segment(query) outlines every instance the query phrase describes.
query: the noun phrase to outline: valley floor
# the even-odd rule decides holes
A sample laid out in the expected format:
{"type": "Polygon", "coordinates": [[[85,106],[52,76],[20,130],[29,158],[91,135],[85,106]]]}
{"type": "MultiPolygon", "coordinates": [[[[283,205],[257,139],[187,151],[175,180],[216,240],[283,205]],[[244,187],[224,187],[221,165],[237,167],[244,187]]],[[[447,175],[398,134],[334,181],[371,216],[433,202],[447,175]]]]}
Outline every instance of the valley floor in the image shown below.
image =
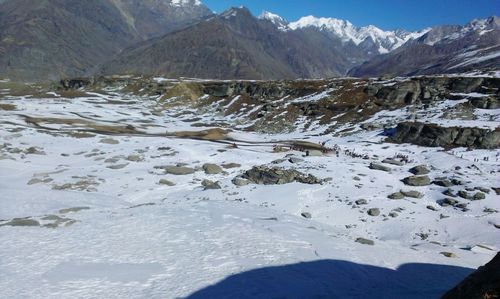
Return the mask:
{"type": "MultiPolygon", "coordinates": [[[[0,298],[437,298],[495,255],[500,248],[500,196],[491,187],[499,187],[498,150],[450,150],[386,143],[381,130],[361,131],[342,137],[323,136],[304,131],[271,135],[237,130],[229,132],[232,141],[162,136],[163,132],[199,131],[173,113],[151,113],[154,100],[127,97],[114,93],[90,93],[70,100],[53,93],[40,98],[7,96],[0,101],[4,108],[0,112],[0,298]],[[292,168],[323,180],[322,184],[249,185],[235,186],[233,179],[256,165],[292,168]],[[468,205],[460,208],[441,204],[446,188],[434,184],[417,187],[406,186],[401,180],[411,175],[409,168],[426,164],[433,180],[440,177],[455,178],[463,182],[450,188],[455,192],[468,190],[471,195],[481,192],[486,198],[478,200],[456,199],[468,205]],[[338,153],[305,157],[302,151],[277,152],[273,145],[300,139],[338,149],[338,153]],[[419,191],[421,198],[388,199],[389,195],[401,191],[419,191]],[[203,179],[218,183],[220,189],[204,190],[203,179]],[[405,156],[404,163],[388,164],[381,161],[405,156]],[[385,171],[369,168],[372,162],[390,168],[385,171]],[[222,170],[208,171],[206,163],[221,166],[222,170]],[[136,135],[132,127],[146,133],[136,135]]],[[[488,126],[498,127],[498,120],[482,122],[488,126]]],[[[379,113],[372,121],[384,118],[379,113]]]]}

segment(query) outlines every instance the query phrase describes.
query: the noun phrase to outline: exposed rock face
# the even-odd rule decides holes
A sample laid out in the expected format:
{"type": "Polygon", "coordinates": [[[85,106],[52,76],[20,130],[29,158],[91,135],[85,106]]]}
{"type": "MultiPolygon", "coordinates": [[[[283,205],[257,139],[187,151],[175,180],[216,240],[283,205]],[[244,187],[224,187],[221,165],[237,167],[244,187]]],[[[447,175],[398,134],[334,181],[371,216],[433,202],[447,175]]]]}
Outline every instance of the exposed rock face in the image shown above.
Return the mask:
{"type": "Polygon", "coordinates": [[[496,109],[500,108],[500,101],[498,98],[490,97],[482,97],[478,98],[473,98],[468,101],[472,104],[471,105],[477,108],[484,109],[496,109]]]}
{"type": "Polygon", "coordinates": [[[405,122],[398,125],[393,135],[389,137],[390,141],[398,143],[410,143],[423,146],[451,148],[460,147],[466,147],[482,149],[494,149],[500,147],[500,128],[492,130],[477,128],[451,127],[443,127],[433,124],[427,124],[415,122],[405,122]]]}
{"type": "Polygon", "coordinates": [[[292,169],[286,169],[275,167],[270,168],[265,166],[258,166],[249,170],[242,175],[242,178],[246,179],[256,184],[270,185],[281,184],[285,184],[289,183],[296,182],[307,184],[321,184],[322,181],[312,175],[308,175],[301,173],[296,170],[292,169]]]}
{"type": "Polygon", "coordinates": [[[443,296],[442,299],[467,299],[474,298],[487,299],[500,298],[500,252],[494,259],[484,266],[480,268],[469,276],[462,282],[443,296]]]}

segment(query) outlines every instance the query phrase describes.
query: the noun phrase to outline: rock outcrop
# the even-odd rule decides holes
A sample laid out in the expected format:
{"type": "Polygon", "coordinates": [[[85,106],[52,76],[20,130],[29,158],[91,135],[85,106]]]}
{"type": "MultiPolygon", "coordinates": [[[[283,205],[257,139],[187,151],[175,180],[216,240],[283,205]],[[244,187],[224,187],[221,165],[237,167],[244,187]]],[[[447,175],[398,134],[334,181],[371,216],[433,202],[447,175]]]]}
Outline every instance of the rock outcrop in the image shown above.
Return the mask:
{"type": "Polygon", "coordinates": [[[320,184],[323,182],[321,180],[312,175],[307,175],[293,169],[286,169],[275,167],[257,166],[245,172],[242,176],[242,178],[246,179],[256,184],[271,185],[275,185],[286,184],[296,182],[307,184],[320,184]]]}
{"type": "Polygon", "coordinates": [[[387,140],[397,143],[410,143],[423,146],[434,147],[442,147],[447,148],[464,147],[482,149],[491,149],[500,148],[500,128],[493,130],[478,128],[456,127],[444,127],[434,124],[428,124],[416,122],[405,122],[398,125],[393,133],[387,140]]]}
{"type": "Polygon", "coordinates": [[[500,298],[500,252],[494,259],[484,266],[480,268],[469,276],[462,282],[443,296],[442,299],[472,299],[470,298],[487,299],[500,298]]]}

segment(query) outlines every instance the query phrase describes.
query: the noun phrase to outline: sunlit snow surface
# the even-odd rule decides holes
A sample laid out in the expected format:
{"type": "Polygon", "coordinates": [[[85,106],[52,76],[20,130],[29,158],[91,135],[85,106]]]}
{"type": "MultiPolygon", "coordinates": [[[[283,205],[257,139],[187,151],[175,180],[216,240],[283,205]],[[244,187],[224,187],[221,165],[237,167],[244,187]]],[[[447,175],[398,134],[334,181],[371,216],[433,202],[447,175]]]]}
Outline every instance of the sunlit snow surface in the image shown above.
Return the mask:
{"type": "MultiPolygon", "coordinates": [[[[362,132],[346,137],[316,136],[315,132],[294,132],[275,136],[235,130],[230,136],[238,140],[259,141],[263,144],[242,144],[237,148],[215,142],[154,136],[101,135],[73,137],[60,131],[74,126],[66,124],[46,124],[52,131],[27,125],[24,116],[88,120],[104,125],[131,125],[150,134],[201,129],[179,119],[177,109],[158,115],[151,114],[156,98],[90,93],[85,97],[66,99],[53,94],[41,99],[13,97],[1,100],[1,104],[15,104],[15,111],[0,110],[0,225],[17,218],[31,217],[42,225],[55,224],[56,216],[64,220],[54,227],[0,226],[0,297],[5,298],[175,298],[179,297],[210,298],[436,298],[466,276],[471,270],[489,261],[500,248],[500,231],[492,224],[500,224],[498,213],[486,213],[485,208],[500,210],[500,198],[492,189],[484,200],[470,202],[467,211],[437,205],[445,188],[434,185],[408,188],[400,180],[410,175],[408,168],[424,163],[432,167],[431,178],[450,175],[457,166],[468,187],[500,187],[498,172],[498,150],[450,150],[384,143],[380,131],[362,132]],[[331,180],[322,185],[234,186],[230,180],[253,166],[273,163],[331,180]],[[338,145],[342,150],[339,156],[308,157],[298,164],[278,160],[291,153],[274,153],[270,140],[300,139],[331,146],[338,145]],[[197,169],[205,163],[225,164],[238,162],[242,167],[226,169],[224,174],[208,175],[201,170],[182,176],[168,175],[156,167],[180,163],[197,169]],[[398,154],[409,155],[411,162],[403,166],[391,166],[391,173],[368,169],[370,162],[392,157],[398,154]],[[389,200],[387,195],[402,190],[419,190],[425,196],[421,199],[389,200]],[[200,184],[204,178],[219,182],[223,189],[204,191],[200,184]],[[345,149],[368,155],[371,159],[353,158],[345,154],[345,149]],[[368,208],[380,208],[381,217],[367,216],[368,208]],[[373,246],[356,243],[358,237],[374,240],[373,246]],[[175,186],[159,185],[160,179],[169,179],[175,186]],[[366,198],[368,205],[357,206],[353,201],[366,198]],[[311,220],[301,217],[303,211],[312,214],[311,220]],[[444,257],[441,252],[455,253],[455,258],[444,257]],[[397,209],[398,218],[386,216],[397,209]]],[[[447,106],[458,105],[460,101],[443,101],[440,106],[418,117],[423,120],[453,124],[453,120],[439,120],[438,113],[447,106]]],[[[371,122],[405,118],[405,110],[375,114],[371,122]]],[[[498,127],[498,121],[480,111],[474,126],[498,127]]],[[[213,121],[214,114],[201,115],[202,121],[213,121]]],[[[304,153],[290,152],[299,158],[304,153]]]]}

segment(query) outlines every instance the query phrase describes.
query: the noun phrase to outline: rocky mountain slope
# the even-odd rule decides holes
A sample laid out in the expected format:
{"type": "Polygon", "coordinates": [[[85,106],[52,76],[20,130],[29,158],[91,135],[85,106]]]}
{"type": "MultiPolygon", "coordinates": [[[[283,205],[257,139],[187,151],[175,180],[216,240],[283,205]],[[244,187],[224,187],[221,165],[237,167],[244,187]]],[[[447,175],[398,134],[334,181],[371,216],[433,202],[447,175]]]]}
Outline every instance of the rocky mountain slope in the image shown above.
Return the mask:
{"type": "Polygon", "coordinates": [[[215,16],[200,0],[94,0],[84,1],[43,0],[35,2],[24,0],[7,0],[0,3],[0,77],[20,81],[44,81],[91,74],[138,74],[221,79],[279,79],[339,77],[347,75],[366,76],[454,73],[477,69],[498,68],[500,56],[499,42],[500,34],[498,17],[493,17],[487,20],[477,20],[465,26],[441,26],[414,32],[400,30],[385,31],[373,26],[357,27],[345,20],[308,16],[291,23],[277,15],[266,11],[256,19],[246,8],[233,8],[215,16]]]}
{"type": "Polygon", "coordinates": [[[36,2],[25,0],[7,0],[0,3],[0,77],[23,80],[53,80],[68,76],[78,76],[89,72],[96,66],[112,57],[124,48],[132,44],[167,32],[211,14],[209,10],[197,1],[181,1],[97,0],[82,1],[74,0],[41,0],[36,2]]]}
{"type": "Polygon", "coordinates": [[[353,69],[350,74],[354,76],[374,76],[387,75],[391,76],[400,75],[417,75],[443,73],[456,73],[478,69],[498,69],[500,65],[500,19],[496,16],[483,20],[476,20],[464,26],[440,26],[433,28],[418,39],[410,41],[403,46],[388,54],[379,56],[353,69]]]}
{"type": "Polygon", "coordinates": [[[494,17],[487,20],[479,20],[464,26],[442,26],[417,32],[385,31],[373,26],[357,28],[347,21],[335,19],[305,17],[296,22],[290,23],[277,15],[267,12],[256,18],[245,8],[232,8],[219,15],[185,29],[128,49],[103,67],[103,73],[108,75],[117,73],[132,74],[164,75],[171,77],[191,77],[225,79],[263,79],[314,78],[343,76],[348,73],[353,76],[366,76],[428,74],[447,72],[461,72],[475,69],[498,68],[500,31],[498,27],[498,18],[494,17]]]}
{"type": "Polygon", "coordinates": [[[352,66],[351,57],[363,56],[362,51],[353,49],[348,54],[340,43],[333,43],[330,37],[319,31],[309,30],[284,32],[278,29],[274,23],[256,18],[245,8],[232,8],[219,15],[198,23],[185,29],[175,32],[128,49],[103,66],[104,74],[159,74],[171,77],[188,77],[226,79],[271,79],[328,77],[341,76],[352,66]]]}

